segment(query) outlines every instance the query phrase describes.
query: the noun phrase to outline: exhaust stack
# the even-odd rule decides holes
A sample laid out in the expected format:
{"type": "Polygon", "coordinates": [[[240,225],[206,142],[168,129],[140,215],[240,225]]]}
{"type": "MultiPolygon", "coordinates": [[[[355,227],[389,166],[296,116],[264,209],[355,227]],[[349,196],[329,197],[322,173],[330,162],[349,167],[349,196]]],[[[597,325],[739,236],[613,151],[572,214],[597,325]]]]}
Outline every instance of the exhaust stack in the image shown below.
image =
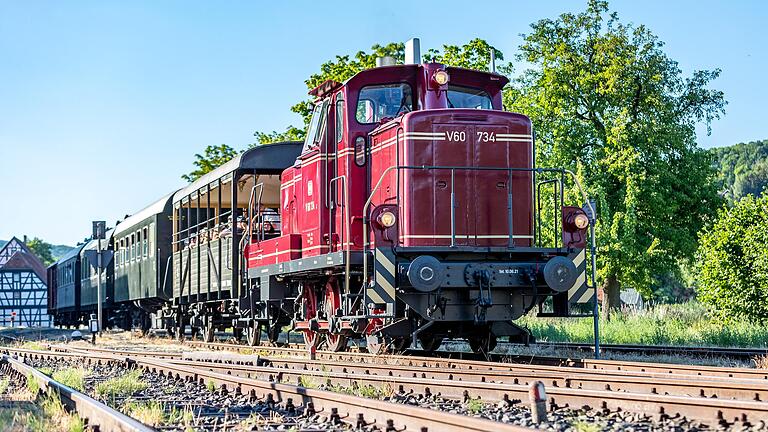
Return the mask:
{"type": "Polygon", "coordinates": [[[420,42],[419,38],[412,38],[405,43],[405,64],[421,64],[420,42]]]}

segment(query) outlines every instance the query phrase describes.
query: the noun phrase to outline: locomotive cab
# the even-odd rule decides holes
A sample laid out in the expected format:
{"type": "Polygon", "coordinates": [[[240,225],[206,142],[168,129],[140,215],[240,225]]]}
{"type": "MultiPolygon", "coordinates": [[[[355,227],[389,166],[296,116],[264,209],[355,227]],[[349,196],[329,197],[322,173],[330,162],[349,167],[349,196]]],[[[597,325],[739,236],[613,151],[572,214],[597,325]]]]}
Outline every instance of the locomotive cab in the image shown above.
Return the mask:
{"type": "MultiPolygon", "coordinates": [[[[527,116],[502,110],[502,89],[509,80],[497,74],[427,63],[377,67],[359,73],[342,84],[328,80],[310,93],[317,98],[301,154],[280,176],[280,234],[268,239],[259,228],[247,247],[248,277],[262,304],[289,296],[293,303],[293,327],[303,333],[307,345],[343,350],[348,338],[365,337],[370,352],[420,345],[427,350],[437,349],[444,338],[466,338],[475,351],[489,351],[500,336],[527,341],[530,334],[513,322],[537,306],[542,314],[569,316],[574,304],[594,301],[586,283],[586,211],[564,203],[567,171],[535,168],[533,128],[527,116]],[[542,199],[551,205],[542,210],[542,199]]],[[[274,317],[262,316],[260,323],[274,329],[274,317]]],[[[251,212],[260,214],[262,205],[258,202],[251,204],[251,212]]]]}

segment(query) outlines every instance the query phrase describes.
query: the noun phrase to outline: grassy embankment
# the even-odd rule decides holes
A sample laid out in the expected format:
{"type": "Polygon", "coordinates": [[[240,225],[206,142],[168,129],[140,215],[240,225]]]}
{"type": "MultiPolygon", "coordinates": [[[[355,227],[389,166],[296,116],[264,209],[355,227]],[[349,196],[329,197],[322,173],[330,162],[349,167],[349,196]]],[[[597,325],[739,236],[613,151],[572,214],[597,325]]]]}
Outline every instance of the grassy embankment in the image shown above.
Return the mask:
{"type": "MultiPolygon", "coordinates": [[[[724,323],[710,316],[704,306],[694,301],[682,304],[664,305],[654,305],[643,311],[625,310],[615,313],[610,320],[600,319],[600,337],[602,343],[625,344],[710,346],[725,347],[768,347],[768,326],[755,322],[740,320],[724,323]]],[[[528,327],[539,342],[591,342],[593,338],[593,318],[538,318],[533,315],[522,317],[517,323],[528,327]]]]}

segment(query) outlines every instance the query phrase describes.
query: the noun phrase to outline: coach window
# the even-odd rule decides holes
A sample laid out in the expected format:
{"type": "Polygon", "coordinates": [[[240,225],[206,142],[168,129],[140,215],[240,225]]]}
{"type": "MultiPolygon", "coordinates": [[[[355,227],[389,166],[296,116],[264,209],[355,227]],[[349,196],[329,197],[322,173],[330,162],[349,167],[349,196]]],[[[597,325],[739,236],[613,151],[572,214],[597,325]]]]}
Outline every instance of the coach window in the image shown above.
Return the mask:
{"type": "Polygon", "coordinates": [[[142,231],[143,247],[143,257],[146,258],[148,257],[148,253],[149,249],[148,244],[148,228],[144,227],[142,231]]]}
{"type": "Polygon", "coordinates": [[[137,261],[141,260],[142,254],[142,242],[141,231],[139,230],[137,231],[136,232],[136,259],[137,261]]]}
{"type": "Polygon", "coordinates": [[[131,234],[130,238],[131,246],[131,261],[134,261],[136,258],[136,234],[131,234]]]}
{"type": "Polygon", "coordinates": [[[155,224],[151,223],[149,227],[149,255],[150,257],[154,256],[155,232],[154,228],[155,224]]]}
{"type": "Polygon", "coordinates": [[[356,119],[358,123],[365,124],[370,124],[377,123],[383,119],[388,118],[394,118],[400,115],[411,111],[413,107],[413,100],[411,86],[406,83],[391,84],[367,86],[362,88],[359,93],[356,112],[356,119]]]}

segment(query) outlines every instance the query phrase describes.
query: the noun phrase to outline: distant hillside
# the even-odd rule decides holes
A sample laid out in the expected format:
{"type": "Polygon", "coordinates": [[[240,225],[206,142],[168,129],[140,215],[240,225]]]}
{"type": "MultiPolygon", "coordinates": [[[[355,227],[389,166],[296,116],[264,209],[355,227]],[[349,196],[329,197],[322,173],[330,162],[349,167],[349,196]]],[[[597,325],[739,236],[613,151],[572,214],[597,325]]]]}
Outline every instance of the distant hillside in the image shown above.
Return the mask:
{"type": "Polygon", "coordinates": [[[768,186],[768,140],[762,140],[745,143],[740,143],[725,147],[709,149],[715,160],[715,165],[719,172],[719,179],[721,190],[727,199],[736,200],[749,194],[758,195],[768,186]]]}
{"type": "Polygon", "coordinates": [[[66,245],[52,245],[51,251],[53,256],[54,260],[57,260],[63,256],[72,249],[74,248],[74,247],[66,245]]]}

